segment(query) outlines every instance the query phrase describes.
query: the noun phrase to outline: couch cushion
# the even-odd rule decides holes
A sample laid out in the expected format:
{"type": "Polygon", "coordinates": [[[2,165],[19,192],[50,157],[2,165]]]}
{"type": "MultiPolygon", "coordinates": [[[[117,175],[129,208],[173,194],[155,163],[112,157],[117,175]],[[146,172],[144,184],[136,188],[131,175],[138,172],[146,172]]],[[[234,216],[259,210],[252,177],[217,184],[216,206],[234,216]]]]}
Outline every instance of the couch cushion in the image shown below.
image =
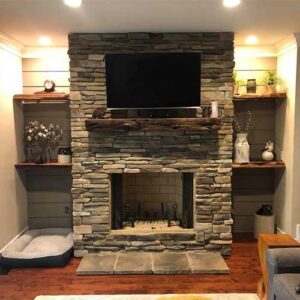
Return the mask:
{"type": "Polygon", "coordinates": [[[273,282],[274,288],[274,293],[276,297],[275,299],[278,300],[287,300],[300,299],[300,294],[296,294],[295,290],[296,286],[300,283],[300,274],[278,274],[274,276],[274,284],[273,282]]]}

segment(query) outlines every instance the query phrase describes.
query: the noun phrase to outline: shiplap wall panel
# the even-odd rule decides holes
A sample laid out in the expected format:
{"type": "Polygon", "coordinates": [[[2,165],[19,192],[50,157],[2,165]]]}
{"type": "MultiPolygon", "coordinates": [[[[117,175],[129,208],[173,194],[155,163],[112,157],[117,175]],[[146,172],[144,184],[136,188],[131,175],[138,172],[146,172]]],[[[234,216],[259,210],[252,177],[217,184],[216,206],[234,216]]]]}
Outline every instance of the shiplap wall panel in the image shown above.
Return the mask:
{"type": "Polygon", "coordinates": [[[31,212],[31,218],[58,218],[65,217],[65,216],[70,214],[69,207],[64,203],[55,203],[55,206],[51,203],[29,203],[29,208],[31,212]]]}
{"type": "Polygon", "coordinates": [[[25,82],[27,87],[28,86],[34,87],[36,86],[41,87],[39,86],[43,85],[44,80],[49,79],[53,80],[58,87],[69,87],[69,82],[68,73],[66,72],[51,72],[47,71],[43,72],[39,71],[26,71],[28,72],[23,71],[23,82],[25,82]]]}
{"type": "MultiPolygon", "coordinates": [[[[65,170],[50,169],[48,170],[36,170],[27,172],[26,182],[28,203],[28,226],[31,228],[56,227],[72,227],[71,171],[65,170]]],[[[43,84],[46,79],[52,79],[56,84],[56,92],[62,92],[69,93],[69,60],[67,54],[64,56],[58,56],[46,58],[24,58],[22,63],[23,67],[23,93],[30,94],[44,89],[43,84]]],[[[53,124],[59,124],[63,131],[63,138],[59,145],[70,146],[70,112],[68,104],[38,104],[30,105],[26,104],[24,107],[24,120],[25,124],[29,121],[37,120],[46,125],[53,124]]],[[[57,148],[53,154],[53,158],[57,159],[57,148]]]]}
{"type": "Polygon", "coordinates": [[[67,54],[64,56],[58,56],[46,58],[25,58],[22,60],[23,74],[23,93],[32,93],[44,90],[43,84],[46,79],[49,79],[54,81],[56,85],[56,91],[69,93],[69,79],[70,75],[69,70],[69,60],[67,54]]]}
{"type": "MultiPolygon", "coordinates": [[[[71,138],[70,133],[70,112],[68,104],[24,104],[24,121],[26,125],[30,121],[38,121],[42,123],[46,126],[50,124],[59,125],[63,131],[63,135],[62,139],[58,145],[65,146],[70,146],[70,142],[71,138]]],[[[57,159],[57,155],[58,147],[52,153],[53,159],[57,159]]]]}
{"type": "Polygon", "coordinates": [[[274,189],[275,183],[273,170],[234,170],[232,184],[233,182],[233,213],[234,223],[233,230],[236,232],[249,232],[253,231],[254,221],[254,213],[260,208],[262,204],[269,204],[273,205],[274,189]]]}
{"type": "Polygon", "coordinates": [[[53,218],[47,217],[49,218],[39,218],[41,217],[35,218],[31,217],[28,221],[28,224],[29,228],[33,229],[48,228],[58,228],[56,227],[65,228],[72,228],[72,219],[71,217],[67,218],[65,217],[59,218],[57,217],[53,218]]]}
{"type": "MultiPolygon", "coordinates": [[[[254,213],[260,208],[262,204],[269,204],[273,205],[274,195],[274,186],[275,186],[273,170],[234,170],[232,182],[233,188],[233,216],[234,220],[233,229],[234,232],[252,232],[254,224],[254,213]]],[[[275,141],[275,129],[276,123],[275,114],[276,104],[268,101],[250,102],[235,102],[235,114],[243,114],[240,118],[242,123],[247,119],[247,111],[250,110],[252,114],[252,125],[249,134],[248,139],[250,146],[250,154],[251,160],[261,160],[261,151],[264,147],[266,142],[269,140],[275,141]]],[[[275,57],[261,58],[241,57],[236,60],[236,67],[238,78],[243,81],[254,78],[257,80],[258,85],[261,84],[266,75],[267,70],[276,70],[277,61],[275,57]]],[[[240,93],[246,93],[246,86],[240,88],[240,93]]],[[[259,93],[263,91],[263,86],[258,86],[257,91],[259,93]]]]}
{"type": "Polygon", "coordinates": [[[40,58],[23,58],[22,63],[23,72],[24,71],[61,71],[68,72],[69,70],[69,59],[67,53],[65,55],[61,55],[53,57],[54,56],[49,56],[47,59],[46,57],[40,58]]]}
{"type": "MultiPolygon", "coordinates": [[[[23,93],[26,94],[32,94],[36,92],[39,92],[43,90],[43,87],[24,87],[23,85],[23,93]]],[[[63,93],[63,92],[68,94],[69,92],[69,87],[58,87],[57,89],[56,87],[56,92],[60,92],[63,93]]]]}
{"type": "Polygon", "coordinates": [[[235,104],[235,113],[238,119],[241,124],[246,124],[248,117],[248,111],[250,111],[252,115],[252,121],[250,129],[248,135],[248,139],[250,146],[250,156],[251,160],[261,160],[261,150],[264,149],[265,144],[270,140],[274,142],[275,140],[275,129],[276,123],[275,114],[276,104],[272,102],[262,101],[258,102],[252,101],[254,102],[245,102],[241,103],[237,102],[235,104]]]}
{"type": "Polygon", "coordinates": [[[63,202],[66,203],[70,203],[70,192],[68,191],[63,190],[57,191],[44,191],[39,190],[37,191],[28,191],[28,197],[30,202],[33,203],[48,203],[46,202],[55,203],[59,203],[63,202]]]}
{"type": "Polygon", "coordinates": [[[72,211],[72,200],[70,191],[71,189],[71,175],[70,170],[35,170],[27,173],[26,181],[28,205],[28,223],[30,228],[53,227],[70,227],[72,223],[71,217],[72,211]]]}

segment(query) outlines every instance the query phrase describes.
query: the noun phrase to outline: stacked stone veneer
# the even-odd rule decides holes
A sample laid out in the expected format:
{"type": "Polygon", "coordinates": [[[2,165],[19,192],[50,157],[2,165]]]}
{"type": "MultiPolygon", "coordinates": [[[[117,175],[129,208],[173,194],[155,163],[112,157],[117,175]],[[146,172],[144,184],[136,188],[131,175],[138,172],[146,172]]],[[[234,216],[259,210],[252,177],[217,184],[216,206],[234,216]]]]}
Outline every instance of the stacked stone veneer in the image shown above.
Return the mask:
{"type": "Polygon", "coordinates": [[[69,46],[71,81],[71,92],[70,97],[73,164],[72,172],[73,176],[73,217],[75,240],[75,256],[81,256],[86,252],[100,251],[139,250],[152,251],[185,250],[208,250],[219,251],[224,254],[229,254],[232,240],[231,230],[232,224],[231,213],[232,139],[232,118],[233,114],[232,97],[233,47],[233,33],[170,33],[87,34],[69,34],[69,46]],[[201,104],[209,104],[211,100],[217,100],[223,110],[222,127],[218,132],[154,132],[130,131],[121,133],[115,132],[88,132],[85,127],[85,120],[92,117],[93,111],[97,108],[106,106],[105,65],[105,53],[122,52],[174,52],[197,51],[202,53],[201,104]],[[175,233],[163,233],[133,234],[111,231],[110,220],[110,173],[130,173],[149,172],[194,172],[194,229],[175,233]]]}

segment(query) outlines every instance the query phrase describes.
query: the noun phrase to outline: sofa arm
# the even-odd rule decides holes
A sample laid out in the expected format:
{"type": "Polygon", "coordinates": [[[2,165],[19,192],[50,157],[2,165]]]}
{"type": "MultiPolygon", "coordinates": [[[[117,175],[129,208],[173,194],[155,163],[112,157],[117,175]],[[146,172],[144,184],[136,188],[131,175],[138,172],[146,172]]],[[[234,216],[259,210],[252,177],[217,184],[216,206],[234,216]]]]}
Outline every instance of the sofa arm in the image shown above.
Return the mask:
{"type": "Polygon", "coordinates": [[[300,247],[295,247],[297,248],[282,248],[268,249],[266,255],[266,260],[268,264],[273,266],[280,271],[281,268],[300,268],[300,247]]]}
{"type": "Polygon", "coordinates": [[[276,274],[287,273],[300,273],[300,247],[296,248],[280,248],[268,249],[266,253],[267,268],[268,276],[268,299],[271,300],[275,299],[274,296],[274,277],[276,274]]]}

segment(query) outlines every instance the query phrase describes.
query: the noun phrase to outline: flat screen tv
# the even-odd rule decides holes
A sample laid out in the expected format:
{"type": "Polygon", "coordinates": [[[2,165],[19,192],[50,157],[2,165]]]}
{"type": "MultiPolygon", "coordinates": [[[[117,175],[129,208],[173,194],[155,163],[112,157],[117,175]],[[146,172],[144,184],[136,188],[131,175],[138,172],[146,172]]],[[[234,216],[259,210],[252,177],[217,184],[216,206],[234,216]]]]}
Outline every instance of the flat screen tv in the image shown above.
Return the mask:
{"type": "Polygon", "coordinates": [[[106,70],[107,101],[109,109],[152,109],[200,107],[201,65],[201,58],[200,53],[147,53],[143,54],[105,54],[106,70]]]}

